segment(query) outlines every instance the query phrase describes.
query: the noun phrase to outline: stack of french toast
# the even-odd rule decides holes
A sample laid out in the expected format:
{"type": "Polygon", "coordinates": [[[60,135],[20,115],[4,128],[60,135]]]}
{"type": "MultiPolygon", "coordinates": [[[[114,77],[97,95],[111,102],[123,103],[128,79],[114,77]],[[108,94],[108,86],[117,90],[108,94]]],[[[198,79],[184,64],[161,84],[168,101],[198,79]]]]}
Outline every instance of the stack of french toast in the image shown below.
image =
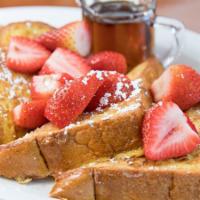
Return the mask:
{"type": "Polygon", "coordinates": [[[55,184],[49,195],[54,198],[72,200],[196,200],[200,199],[200,153],[199,149],[200,139],[200,85],[200,74],[189,66],[181,65],[173,65],[165,70],[158,60],[151,57],[128,73],[125,57],[120,53],[108,51],[90,55],[91,39],[87,24],[81,20],[66,25],[60,28],[55,28],[40,22],[23,22],[10,24],[0,28],[0,142],[0,175],[7,178],[14,179],[21,183],[27,182],[33,179],[41,179],[50,176],[55,177],[55,184]]]}

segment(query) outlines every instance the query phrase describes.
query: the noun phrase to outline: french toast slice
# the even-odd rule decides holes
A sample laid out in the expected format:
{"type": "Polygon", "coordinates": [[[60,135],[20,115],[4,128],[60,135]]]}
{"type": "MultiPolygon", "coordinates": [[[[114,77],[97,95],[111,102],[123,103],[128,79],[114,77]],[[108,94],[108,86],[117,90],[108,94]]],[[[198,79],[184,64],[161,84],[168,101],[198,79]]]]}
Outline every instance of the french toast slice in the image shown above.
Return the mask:
{"type": "Polygon", "coordinates": [[[128,73],[128,77],[132,80],[138,79],[138,78],[142,79],[144,83],[144,87],[148,89],[150,88],[154,80],[158,78],[164,71],[164,69],[162,65],[159,60],[152,56],[144,62],[139,65],[133,69],[133,70],[128,73]]]}
{"type": "MultiPolygon", "coordinates": [[[[61,174],[56,177],[56,183],[52,189],[50,195],[55,198],[61,199],[78,200],[82,200],[82,195],[84,199],[101,200],[130,200],[134,199],[147,200],[167,200],[165,199],[174,200],[186,200],[190,199],[195,200],[199,200],[200,194],[200,150],[199,148],[192,153],[184,157],[162,161],[150,161],[144,158],[143,155],[142,149],[132,151],[120,154],[111,159],[107,158],[97,160],[79,168],[61,174]],[[86,179],[87,181],[87,185],[83,184],[86,179]],[[92,185],[94,187],[88,187],[92,185]]],[[[186,111],[190,119],[195,125],[200,135],[200,106],[199,104],[186,111]]]]}
{"type": "Polygon", "coordinates": [[[74,124],[70,125],[64,129],[47,135],[45,134],[41,134],[36,137],[41,151],[46,161],[50,171],[54,173],[65,171],[79,166],[92,160],[95,160],[100,157],[108,156],[112,157],[117,153],[128,150],[138,148],[141,144],[140,128],[145,111],[150,107],[152,102],[151,97],[146,89],[139,89],[139,91],[131,98],[105,110],[102,112],[92,114],[84,115],[74,124]]]}
{"type": "Polygon", "coordinates": [[[30,94],[29,85],[31,78],[31,76],[21,74],[13,72],[14,71],[9,70],[5,64],[5,52],[12,36],[23,36],[31,38],[34,38],[50,30],[55,29],[47,24],[41,22],[23,21],[25,22],[12,23],[7,25],[0,28],[0,144],[4,144],[23,136],[27,131],[27,130],[19,127],[14,124],[12,112],[13,108],[19,104],[26,101],[30,100],[30,94]]]}
{"type": "MultiPolygon", "coordinates": [[[[31,167],[31,163],[35,163],[39,169],[43,169],[43,165],[41,162],[37,162],[42,157],[45,164],[48,169],[48,174],[51,174],[77,167],[85,163],[103,156],[112,156],[119,152],[136,148],[141,145],[140,130],[141,122],[146,109],[151,106],[152,100],[148,90],[141,87],[137,87],[139,88],[135,91],[135,95],[131,98],[112,107],[108,108],[101,113],[95,113],[81,116],[77,122],[63,129],[59,129],[50,123],[45,125],[22,138],[1,147],[0,148],[0,175],[10,178],[43,178],[44,174],[42,170],[37,170],[31,167]],[[32,151],[27,148],[23,148],[27,142],[29,140],[29,145],[37,148],[40,156],[38,159],[33,157],[32,151]],[[30,163],[29,168],[28,169],[25,162],[23,162],[21,157],[16,155],[20,155],[23,154],[23,159],[30,163]],[[7,165],[12,167],[11,169],[7,167],[7,165]],[[21,143],[22,148],[18,147],[21,143]],[[34,146],[34,142],[38,146],[34,146]]],[[[150,80],[148,79],[141,79],[137,81],[138,83],[148,81],[150,80]]],[[[146,65],[148,67],[152,66],[146,65]]],[[[156,69],[155,72],[157,74],[156,69]]]]}
{"type": "Polygon", "coordinates": [[[200,134],[200,104],[197,104],[197,105],[191,108],[186,112],[187,114],[194,124],[199,134],[200,134]]]}
{"type": "Polygon", "coordinates": [[[138,89],[137,93],[132,98],[107,109],[102,113],[96,113],[83,116],[75,123],[63,129],[59,129],[51,124],[50,123],[15,141],[6,145],[3,145],[0,149],[0,175],[10,178],[17,178],[16,175],[20,175],[20,178],[42,178],[43,174],[38,173],[33,166],[29,168],[30,173],[27,172],[27,164],[22,161],[28,159],[31,164],[39,160],[34,158],[32,155],[33,152],[28,149],[23,148],[19,148],[19,144],[24,144],[25,146],[28,140],[30,146],[36,142],[38,146],[37,147],[44,160],[47,165],[50,174],[58,173],[70,169],[81,166],[83,164],[101,157],[108,156],[114,156],[116,153],[138,147],[141,145],[140,131],[140,127],[145,110],[151,105],[151,98],[146,89],[138,89]],[[16,154],[23,154],[24,158],[16,156],[16,154]],[[12,166],[12,170],[6,166],[12,166]],[[34,172],[34,176],[30,175],[34,172]],[[13,175],[12,171],[16,172],[13,175]]]}
{"type": "Polygon", "coordinates": [[[12,112],[12,111],[19,103],[24,102],[30,99],[29,83],[31,79],[31,77],[29,76],[16,73],[8,69],[5,64],[5,53],[2,51],[0,51],[0,144],[4,144],[14,140],[24,135],[27,131],[28,130],[15,126],[13,119],[12,112]]]}
{"type": "Polygon", "coordinates": [[[42,22],[30,21],[21,21],[23,22],[12,23],[7,25],[0,28],[0,48],[6,50],[10,42],[10,38],[13,36],[22,36],[33,39],[39,36],[44,33],[54,29],[54,27],[53,27],[48,24],[42,22]]]}
{"type": "Polygon", "coordinates": [[[186,200],[190,199],[195,200],[199,200],[200,194],[200,161],[199,150],[191,155],[180,159],[161,161],[157,162],[149,161],[142,157],[129,157],[129,155],[124,154],[123,156],[114,158],[110,160],[101,161],[97,161],[86,166],[66,172],[58,177],[54,186],[50,194],[52,197],[60,199],[79,200],[85,199],[98,200],[153,200],[186,200]],[[87,185],[84,184],[87,179],[87,185]]]}

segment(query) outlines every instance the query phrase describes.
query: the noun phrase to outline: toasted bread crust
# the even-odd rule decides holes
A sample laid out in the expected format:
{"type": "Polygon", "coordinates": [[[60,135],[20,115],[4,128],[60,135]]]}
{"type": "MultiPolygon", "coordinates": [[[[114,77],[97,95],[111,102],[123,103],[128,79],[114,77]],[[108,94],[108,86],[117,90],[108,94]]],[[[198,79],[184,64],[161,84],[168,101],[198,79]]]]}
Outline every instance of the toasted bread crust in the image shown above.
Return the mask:
{"type": "MultiPolygon", "coordinates": [[[[93,163],[85,167],[66,172],[59,177],[56,181],[56,183],[51,192],[50,195],[55,198],[68,198],[69,185],[71,194],[76,188],[75,186],[77,182],[80,189],[84,183],[82,175],[90,177],[92,172],[94,188],[94,200],[130,200],[134,199],[147,200],[167,200],[165,199],[174,200],[186,200],[190,199],[198,200],[200,195],[200,173],[199,152],[197,155],[193,155],[193,159],[189,158],[182,158],[182,160],[170,160],[159,162],[154,162],[148,161],[144,158],[131,158],[119,159],[114,158],[106,161],[93,163]],[[68,174],[74,174],[74,181],[68,182],[69,178],[68,174]],[[81,169],[83,173],[79,173],[81,169]]],[[[76,200],[82,200],[81,197],[72,196],[68,199],[76,200]]],[[[90,194],[93,192],[87,186],[86,191],[90,194]]]]}
{"type": "Polygon", "coordinates": [[[137,93],[133,97],[126,101],[119,103],[116,108],[109,108],[102,113],[96,113],[87,120],[88,116],[84,116],[75,124],[61,130],[50,124],[48,124],[33,132],[26,136],[8,144],[0,146],[0,175],[10,178],[22,177],[41,178],[49,174],[53,174],[73,168],[77,167],[92,160],[105,156],[112,156],[119,152],[136,148],[141,145],[140,127],[145,110],[151,105],[151,98],[147,91],[143,89],[138,89],[137,93]],[[41,166],[41,161],[49,171],[44,173],[40,169],[44,167],[41,166]],[[33,152],[40,152],[40,159],[32,159],[35,157],[39,157],[39,155],[33,152]],[[6,166],[12,164],[12,169],[6,166]],[[93,120],[93,124],[91,124],[91,120],[93,120]]]}
{"type": "Polygon", "coordinates": [[[65,175],[61,179],[61,176],[59,182],[57,179],[57,185],[52,190],[51,195],[53,198],[55,193],[55,197],[63,198],[64,199],[66,197],[71,200],[78,200],[81,196],[81,200],[95,200],[95,191],[93,177],[93,170],[89,169],[91,168],[85,169],[81,168],[76,170],[73,171],[73,170],[69,173],[65,175]],[[63,183],[66,179],[67,176],[67,184],[63,183]]]}
{"type": "Polygon", "coordinates": [[[5,53],[0,50],[0,144],[4,144],[23,136],[27,131],[28,130],[15,126],[13,118],[12,111],[14,107],[21,103],[30,99],[29,82],[30,84],[31,77],[29,76],[16,73],[8,69],[5,64],[5,53]]]}
{"type": "Polygon", "coordinates": [[[197,104],[197,105],[191,108],[186,112],[188,116],[191,120],[195,126],[199,134],[200,134],[200,104],[197,104]]]}
{"type": "Polygon", "coordinates": [[[141,89],[137,95],[126,101],[121,103],[115,108],[109,108],[102,113],[95,114],[89,117],[89,119],[84,119],[76,123],[76,125],[71,125],[64,130],[50,134],[49,136],[43,135],[38,136],[37,139],[40,149],[48,164],[49,170],[55,173],[77,167],[86,162],[97,159],[97,158],[107,156],[112,156],[120,152],[137,148],[141,145],[140,127],[146,109],[150,107],[151,103],[151,98],[147,91],[141,89]]]}
{"type": "Polygon", "coordinates": [[[49,174],[48,168],[47,168],[42,156],[41,156],[36,140],[35,140],[31,138],[23,138],[23,140],[18,140],[9,145],[2,145],[0,148],[0,175],[2,175],[8,178],[21,179],[21,180],[29,178],[42,178],[48,176],[49,174]]]}
{"type": "Polygon", "coordinates": [[[155,79],[157,79],[164,71],[164,69],[162,65],[155,57],[151,57],[141,64],[136,67],[131,71],[128,73],[128,77],[132,80],[138,79],[142,79],[144,83],[144,87],[148,89],[152,86],[151,85],[155,79]]]}
{"type": "MultiPolygon", "coordinates": [[[[146,109],[151,106],[152,100],[150,95],[147,89],[143,89],[141,85],[139,88],[135,90],[134,94],[131,98],[112,107],[105,109],[103,113],[97,113],[81,116],[75,124],[61,130],[51,124],[50,123],[34,131],[24,138],[8,144],[1,148],[0,146],[0,167],[0,175],[10,178],[15,178],[19,176],[35,178],[40,178],[48,175],[49,174],[53,175],[53,174],[73,168],[78,167],[84,163],[94,160],[103,156],[112,156],[123,151],[136,148],[141,145],[140,130],[142,119],[146,109]],[[43,172],[41,163],[34,163],[32,168],[31,166],[33,161],[31,158],[34,151],[40,153],[41,162],[46,165],[47,172],[43,172]],[[35,151],[31,150],[29,152],[26,147],[26,143],[34,146],[35,151]],[[23,161],[25,159],[29,167],[28,169],[23,161]],[[6,165],[10,165],[12,162],[12,170],[6,165]],[[23,160],[19,157],[19,155],[23,155],[23,160]],[[37,164],[38,166],[38,170],[34,169],[37,164]],[[6,159],[6,154],[10,156],[6,159]]],[[[142,84],[149,80],[148,78],[141,80],[142,84]]],[[[37,158],[34,162],[38,160],[37,158]]]]}

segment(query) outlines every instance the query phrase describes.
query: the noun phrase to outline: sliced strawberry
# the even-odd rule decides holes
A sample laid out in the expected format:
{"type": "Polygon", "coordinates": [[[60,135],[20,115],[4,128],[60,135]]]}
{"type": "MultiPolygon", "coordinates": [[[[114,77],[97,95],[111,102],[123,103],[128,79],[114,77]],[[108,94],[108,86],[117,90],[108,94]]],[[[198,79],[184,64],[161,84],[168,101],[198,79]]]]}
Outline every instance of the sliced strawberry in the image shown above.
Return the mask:
{"type": "Polygon", "coordinates": [[[188,119],[185,115],[175,103],[171,102],[160,102],[147,111],[143,123],[142,134],[143,132],[144,151],[147,158],[151,160],[162,160],[167,159],[174,158],[186,155],[194,150],[200,143],[200,138],[193,128],[194,126],[191,121],[188,124],[188,119]]]}
{"type": "Polygon", "coordinates": [[[41,69],[41,68],[50,55],[50,52],[45,48],[44,47],[33,40],[27,38],[21,37],[12,37],[11,40],[8,51],[7,56],[6,63],[8,67],[14,71],[22,73],[32,73],[36,72],[41,69]]]}
{"type": "Polygon", "coordinates": [[[66,25],[56,30],[46,33],[39,37],[36,41],[45,46],[51,50],[53,50],[57,47],[61,47],[66,48],[77,53],[78,54],[82,56],[86,56],[90,53],[91,45],[91,35],[87,24],[83,21],[77,21],[66,25]]]}
{"type": "Polygon", "coordinates": [[[112,71],[116,71],[120,73],[124,73],[124,75],[127,71],[127,65],[125,57],[121,54],[116,52],[108,51],[102,51],[104,52],[97,53],[93,55],[90,56],[87,61],[89,66],[93,69],[96,70],[103,70],[112,71]]]}
{"type": "Polygon", "coordinates": [[[185,113],[186,119],[187,117],[187,122],[194,131],[198,133],[198,132],[196,127],[187,115],[185,113]]]}
{"type": "Polygon", "coordinates": [[[68,84],[62,87],[54,93],[52,97],[48,100],[47,105],[45,111],[45,116],[54,124],[61,128],[70,124],[70,123],[75,121],[79,115],[83,112],[98,89],[102,83],[102,81],[95,75],[97,74],[89,74],[83,78],[70,81],[68,84]]]}
{"type": "Polygon", "coordinates": [[[100,87],[95,95],[89,104],[86,110],[89,111],[100,110],[111,105],[112,104],[120,102],[126,99],[131,95],[134,90],[133,84],[132,84],[130,79],[128,79],[128,77],[122,74],[115,72],[98,71],[99,76],[103,77],[103,81],[104,79],[102,86],[100,87]]]}
{"type": "Polygon", "coordinates": [[[39,43],[44,46],[48,49],[52,51],[56,49],[57,47],[56,34],[57,36],[57,29],[55,29],[50,31],[49,31],[41,35],[37,38],[34,40],[38,43],[39,43]]]}
{"type": "Polygon", "coordinates": [[[47,121],[47,120],[44,116],[44,110],[46,105],[46,101],[41,101],[37,100],[39,101],[34,101],[23,103],[22,103],[14,108],[13,113],[14,121],[16,125],[24,128],[33,129],[38,127],[46,123],[47,121]]]}
{"type": "Polygon", "coordinates": [[[181,109],[185,110],[191,107],[197,103],[200,102],[200,74],[198,74],[198,72],[191,68],[185,65],[173,65],[166,69],[164,73],[153,83],[151,88],[155,101],[157,102],[160,100],[168,101],[172,101],[179,105],[181,109]]]}
{"type": "Polygon", "coordinates": [[[58,48],[52,53],[52,54],[46,62],[40,72],[40,74],[45,74],[60,73],[64,73],[68,74],[71,78],[79,78],[87,74],[90,69],[90,68],[86,63],[85,59],[74,53],[66,49],[58,48]]]}
{"type": "Polygon", "coordinates": [[[31,84],[31,95],[32,99],[47,100],[52,96],[55,91],[56,90],[65,84],[66,81],[71,80],[71,76],[70,78],[67,74],[50,74],[52,75],[47,75],[33,76],[31,84]]]}

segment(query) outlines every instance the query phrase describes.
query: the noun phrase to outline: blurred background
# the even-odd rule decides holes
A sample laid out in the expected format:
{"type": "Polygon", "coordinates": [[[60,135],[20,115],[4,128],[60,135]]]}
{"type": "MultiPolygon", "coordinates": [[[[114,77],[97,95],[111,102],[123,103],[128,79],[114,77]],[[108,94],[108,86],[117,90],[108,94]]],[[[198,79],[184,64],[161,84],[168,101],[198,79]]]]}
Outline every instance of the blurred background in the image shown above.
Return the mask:
{"type": "MultiPolygon", "coordinates": [[[[186,26],[188,28],[194,31],[199,32],[200,32],[200,25],[199,21],[200,15],[200,0],[157,0],[158,4],[158,8],[157,11],[158,15],[161,15],[176,18],[182,21],[186,26]]],[[[64,6],[77,6],[77,5],[74,0],[0,0],[0,7],[15,6],[35,5],[64,6]]]]}

